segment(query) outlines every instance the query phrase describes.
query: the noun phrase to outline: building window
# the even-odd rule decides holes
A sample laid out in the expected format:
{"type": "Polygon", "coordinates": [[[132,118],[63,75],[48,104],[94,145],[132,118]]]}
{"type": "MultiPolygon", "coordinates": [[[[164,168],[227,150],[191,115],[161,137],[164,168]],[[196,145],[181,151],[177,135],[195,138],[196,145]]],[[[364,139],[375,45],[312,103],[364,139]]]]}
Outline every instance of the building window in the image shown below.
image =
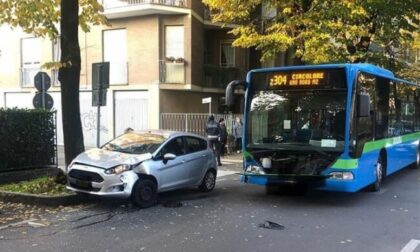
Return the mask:
{"type": "Polygon", "coordinates": [[[234,67],[235,65],[235,51],[231,41],[227,42],[221,42],[220,49],[220,66],[225,67],[234,67]]]}
{"type": "Polygon", "coordinates": [[[176,60],[177,59],[184,58],[184,26],[166,26],[165,29],[165,54],[166,58],[172,58],[176,60]]]}
{"type": "Polygon", "coordinates": [[[41,70],[42,44],[40,38],[25,38],[21,40],[21,53],[22,57],[21,68],[21,87],[34,87],[34,78],[37,73],[41,70]]]}
{"type": "Polygon", "coordinates": [[[103,31],[103,60],[106,62],[110,62],[110,84],[128,84],[127,55],[127,34],[126,29],[116,29],[114,30],[107,30],[103,31]]]}

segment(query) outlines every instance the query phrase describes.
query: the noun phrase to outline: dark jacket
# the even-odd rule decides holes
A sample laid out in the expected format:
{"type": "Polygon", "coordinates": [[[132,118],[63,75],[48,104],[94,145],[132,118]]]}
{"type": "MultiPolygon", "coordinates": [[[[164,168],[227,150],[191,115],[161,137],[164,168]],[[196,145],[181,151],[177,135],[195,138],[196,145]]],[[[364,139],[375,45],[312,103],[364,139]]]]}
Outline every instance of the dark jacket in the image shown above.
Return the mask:
{"type": "Polygon", "coordinates": [[[209,140],[219,139],[221,130],[219,124],[217,123],[213,120],[209,120],[207,123],[206,128],[206,132],[209,140]]]}
{"type": "Polygon", "coordinates": [[[221,132],[220,130],[220,141],[222,142],[226,142],[228,134],[227,132],[226,125],[224,124],[219,124],[221,132]]]}

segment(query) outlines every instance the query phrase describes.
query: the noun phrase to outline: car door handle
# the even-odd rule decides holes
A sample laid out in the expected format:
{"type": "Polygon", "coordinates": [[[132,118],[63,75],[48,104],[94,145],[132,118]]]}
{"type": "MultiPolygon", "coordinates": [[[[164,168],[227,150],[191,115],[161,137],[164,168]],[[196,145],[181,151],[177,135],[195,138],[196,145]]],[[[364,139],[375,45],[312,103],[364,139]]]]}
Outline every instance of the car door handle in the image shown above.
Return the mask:
{"type": "Polygon", "coordinates": [[[202,154],[202,157],[206,157],[208,156],[204,154],[203,156],[202,154]]]}
{"type": "Polygon", "coordinates": [[[182,164],[186,163],[186,160],[182,160],[181,163],[184,163],[182,164]]]}

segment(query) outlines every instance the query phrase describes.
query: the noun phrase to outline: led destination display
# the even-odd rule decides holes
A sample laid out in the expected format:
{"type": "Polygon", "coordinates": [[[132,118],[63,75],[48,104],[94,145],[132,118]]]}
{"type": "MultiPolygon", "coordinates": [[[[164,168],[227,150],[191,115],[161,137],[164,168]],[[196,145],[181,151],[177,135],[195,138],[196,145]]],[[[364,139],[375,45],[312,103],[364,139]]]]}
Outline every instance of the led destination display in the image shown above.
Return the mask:
{"type": "Polygon", "coordinates": [[[294,71],[262,72],[254,73],[252,77],[254,89],[258,90],[271,89],[317,89],[340,88],[346,88],[345,73],[344,69],[325,69],[321,70],[317,70],[307,71],[309,70],[294,71]]]}

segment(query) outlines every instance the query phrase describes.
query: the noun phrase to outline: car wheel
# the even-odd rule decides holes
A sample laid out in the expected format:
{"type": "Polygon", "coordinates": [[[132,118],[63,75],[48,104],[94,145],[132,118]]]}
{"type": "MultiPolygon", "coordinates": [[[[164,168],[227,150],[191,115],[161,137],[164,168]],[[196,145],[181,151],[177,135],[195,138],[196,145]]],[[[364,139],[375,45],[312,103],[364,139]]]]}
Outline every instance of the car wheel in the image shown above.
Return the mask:
{"type": "Polygon", "coordinates": [[[384,159],[382,155],[380,155],[376,164],[375,169],[376,177],[375,181],[370,187],[370,191],[376,192],[380,191],[382,184],[382,183],[384,176],[385,166],[384,159]]]}
{"type": "Polygon", "coordinates": [[[156,204],[157,198],[157,186],[155,182],[149,179],[146,179],[142,178],[144,179],[139,179],[134,186],[131,195],[131,197],[132,203],[141,208],[145,208],[150,207],[156,204]]]}
{"type": "Polygon", "coordinates": [[[199,191],[200,190],[203,192],[209,192],[213,190],[215,186],[216,182],[216,175],[214,171],[210,170],[205,174],[205,175],[199,187],[199,191]]]}

